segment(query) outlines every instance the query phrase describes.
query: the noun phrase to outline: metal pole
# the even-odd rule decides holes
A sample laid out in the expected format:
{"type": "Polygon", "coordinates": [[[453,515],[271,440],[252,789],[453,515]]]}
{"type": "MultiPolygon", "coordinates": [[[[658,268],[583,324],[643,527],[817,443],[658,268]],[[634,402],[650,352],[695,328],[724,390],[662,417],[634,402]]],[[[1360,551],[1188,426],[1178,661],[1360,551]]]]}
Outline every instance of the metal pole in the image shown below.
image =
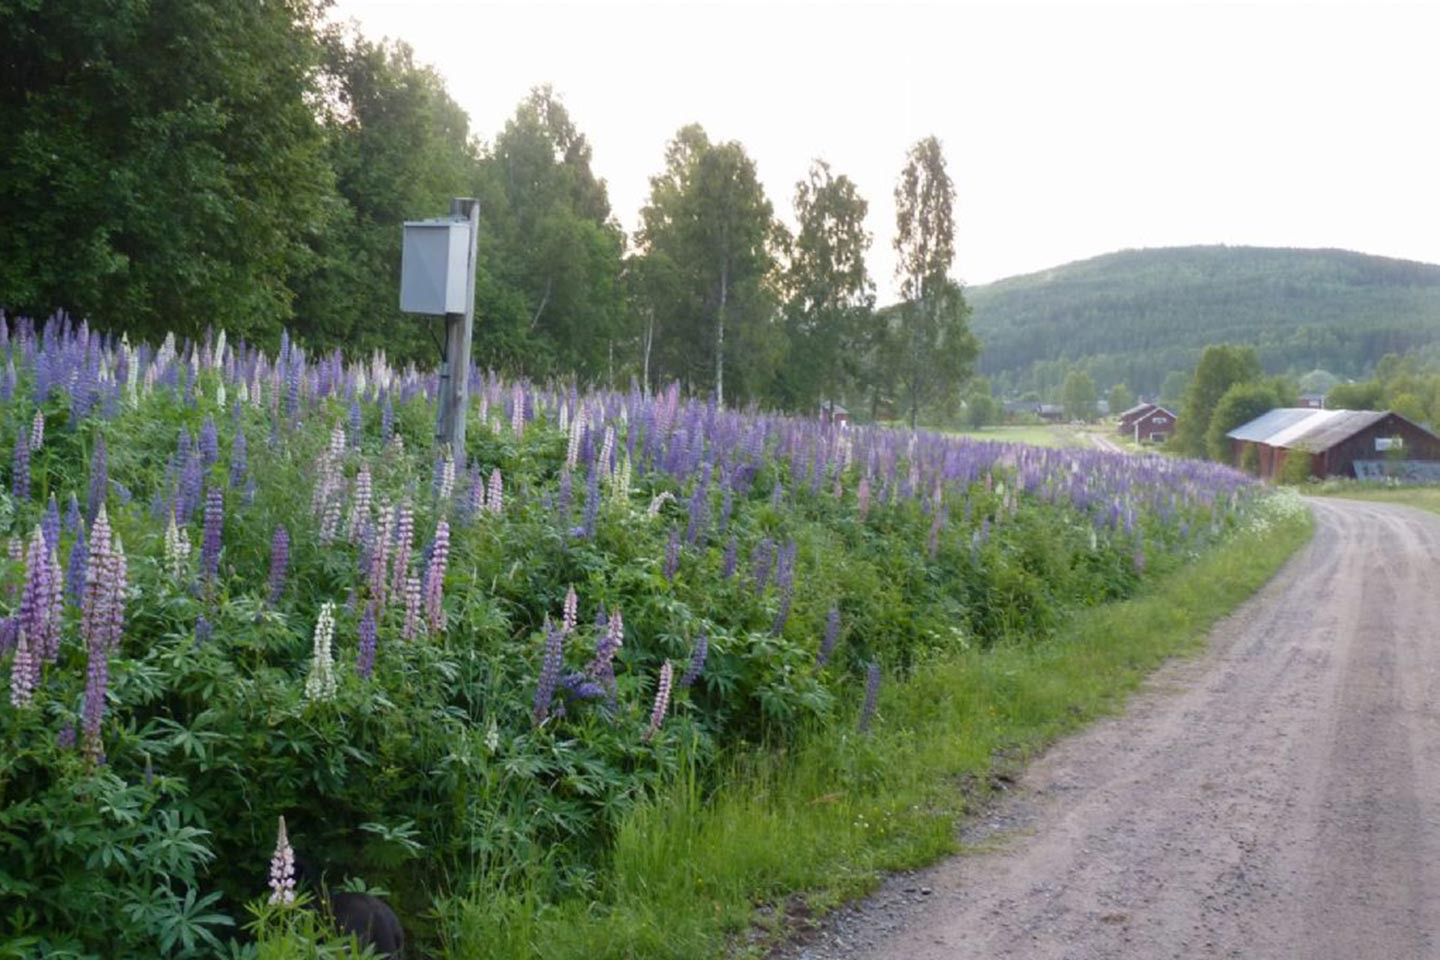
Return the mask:
{"type": "Polygon", "coordinates": [[[452,201],[450,213],[453,218],[469,220],[469,249],[467,261],[467,292],[464,313],[446,313],[445,365],[442,371],[437,413],[436,440],[442,444],[448,444],[457,463],[464,463],[465,442],[476,280],[479,213],[479,201],[472,198],[457,198],[452,201]]]}

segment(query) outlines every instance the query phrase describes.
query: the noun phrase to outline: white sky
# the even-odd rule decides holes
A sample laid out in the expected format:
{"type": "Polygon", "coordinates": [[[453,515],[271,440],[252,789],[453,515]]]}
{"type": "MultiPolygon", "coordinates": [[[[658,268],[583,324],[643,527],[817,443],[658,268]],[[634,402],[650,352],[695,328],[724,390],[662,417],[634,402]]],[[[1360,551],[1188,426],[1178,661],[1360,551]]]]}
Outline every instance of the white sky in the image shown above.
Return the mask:
{"type": "Polygon", "coordinates": [[[699,121],[714,140],[737,139],[747,146],[778,214],[790,221],[794,186],[815,156],[854,179],[870,204],[871,269],[885,301],[893,290],[893,187],[909,144],[931,132],[942,139],[957,188],[957,278],[970,285],[1123,248],[1205,243],[1340,247],[1440,263],[1440,5],[1260,3],[1238,4],[939,3],[703,2],[465,2],[461,0],[336,0],[335,16],[356,19],[366,36],[402,38],[440,71],[480,137],[491,140],[532,85],[551,82],[588,138],[620,223],[632,232],[669,138],[685,123],[699,121]]]}

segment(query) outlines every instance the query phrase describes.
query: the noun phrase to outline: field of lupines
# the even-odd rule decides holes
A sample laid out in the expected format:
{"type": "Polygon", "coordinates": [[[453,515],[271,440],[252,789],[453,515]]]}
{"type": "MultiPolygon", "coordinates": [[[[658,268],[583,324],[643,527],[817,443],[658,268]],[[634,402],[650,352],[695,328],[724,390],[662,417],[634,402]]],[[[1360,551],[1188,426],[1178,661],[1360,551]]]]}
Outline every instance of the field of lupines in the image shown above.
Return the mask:
{"type": "Polygon", "coordinates": [[[477,885],[538,884],[556,898],[589,890],[622,817],[681,771],[705,785],[741,747],[782,744],[822,724],[873,725],[878,686],[947,650],[1044,641],[1068,611],[1131,595],[1145,576],[1174,567],[1238,521],[1254,489],[1242,474],[1200,462],[988,443],[720,409],[670,388],[654,396],[508,381],[474,370],[469,448],[455,457],[432,442],[434,372],[311,354],[287,341],[273,356],[215,334],[202,343],[131,344],[55,318],[39,329],[25,319],[0,324],[0,678],[0,950],[0,956],[206,956],[254,949],[247,926],[279,924],[266,881],[282,815],[295,851],[328,869],[331,881],[385,888],[420,948],[447,938],[437,903],[477,885]]]}

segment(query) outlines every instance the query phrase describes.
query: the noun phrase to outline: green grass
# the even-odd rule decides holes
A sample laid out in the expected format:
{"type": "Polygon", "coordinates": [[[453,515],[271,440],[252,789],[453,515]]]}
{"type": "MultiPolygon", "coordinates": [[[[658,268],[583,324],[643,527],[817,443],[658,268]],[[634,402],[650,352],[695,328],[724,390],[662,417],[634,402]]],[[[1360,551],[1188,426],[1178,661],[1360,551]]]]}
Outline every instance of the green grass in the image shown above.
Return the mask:
{"type": "Polygon", "coordinates": [[[1311,492],[1327,496],[1378,502],[1404,504],[1440,514],[1440,486],[1412,486],[1396,487],[1325,484],[1311,492]]]}
{"type": "Polygon", "coordinates": [[[953,435],[988,441],[1022,443],[1039,446],[1058,447],[1088,446],[1088,442],[1081,439],[1071,428],[1044,424],[1035,425],[995,426],[974,429],[961,429],[946,431],[953,435]]]}
{"type": "Polygon", "coordinates": [[[454,935],[445,956],[572,958],[680,958],[759,953],[768,938],[782,930],[786,899],[801,892],[810,907],[821,909],[870,889],[881,872],[923,864],[956,850],[956,822],[980,794],[996,763],[1015,763],[1099,715],[1117,710],[1150,671],[1169,657],[1202,650],[1209,627],[1258,589],[1311,535],[1308,512],[1238,535],[1127,602],[1092,609],[1076,617],[1058,641],[973,651],[922,666],[906,681],[886,684],[872,734],[856,735],[851,725],[817,731],[791,752],[758,751],[735,760],[726,786],[707,799],[693,777],[680,777],[665,795],[633,812],[618,829],[613,858],[582,892],[547,907],[541,894],[504,898],[482,888],[442,906],[454,935]]]}

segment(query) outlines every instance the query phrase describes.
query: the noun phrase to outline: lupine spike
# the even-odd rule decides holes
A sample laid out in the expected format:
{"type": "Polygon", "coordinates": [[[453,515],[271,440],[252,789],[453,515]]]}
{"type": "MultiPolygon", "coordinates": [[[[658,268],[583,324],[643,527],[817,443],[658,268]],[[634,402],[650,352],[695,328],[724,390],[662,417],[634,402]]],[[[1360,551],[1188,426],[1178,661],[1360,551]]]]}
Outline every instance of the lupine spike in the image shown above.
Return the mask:
{"type": "Polygon", "coordinates": [[[305,685],[305,696],[308,701],[319,702],[333,700],[337,692],[337,682],[334,670],[332,646],[335,625],[334,618],[334,601],[326,601],[322,606],[316,623],[313,640],[312,659],[305,685]]]}
{"type": "Polygon", "coordinates": [[[268,902],[272,905],[289,905],[295,902],[295,872],[294,853],[289,842],[286,829],[285,819],[282,815],[279,819],[276,846],[271,860],[269,883],[272,891],[268,902]]]}
{"type": "Polygon", "coordinates": [[[662,665],[657,686],[656,694],[651,713],[649,724],[643,736],[644,741],[650,741],[661,727],[668,711],[673,681],[673,667],[670,661],[666,660],[662,665]]]}

